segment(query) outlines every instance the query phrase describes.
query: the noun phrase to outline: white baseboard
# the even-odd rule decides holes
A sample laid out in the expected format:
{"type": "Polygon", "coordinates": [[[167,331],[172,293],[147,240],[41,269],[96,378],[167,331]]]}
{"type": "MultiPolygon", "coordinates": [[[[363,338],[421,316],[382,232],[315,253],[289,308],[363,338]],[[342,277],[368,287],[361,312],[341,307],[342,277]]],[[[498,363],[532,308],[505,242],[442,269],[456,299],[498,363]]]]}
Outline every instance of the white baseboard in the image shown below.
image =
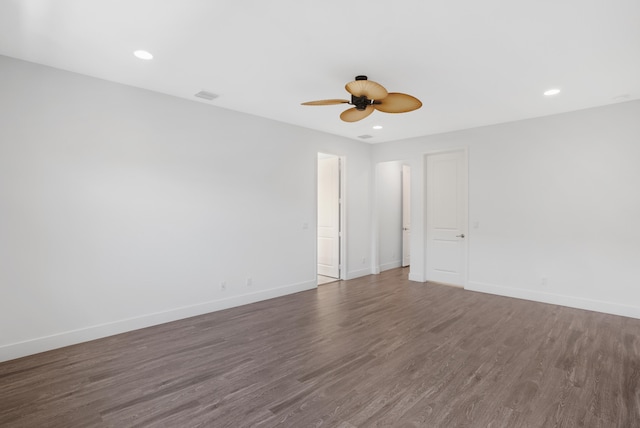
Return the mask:
{"type": "Polygon", "coordinates": [[[0,362],[5,361],[84,342],[143,328],[230,308],[312,289],[317,288],[317,279],[255,292],[178,308],[107,323],[59,333],[52,335],[28,340],[21,342],[0,346],[0,362]]]}
{"type": "Polygon", "coordinates": [[[379,272],[401,267],[401,261],[399,260],[391,262],[388,263],[382,264],[379,267],[379,272]]]}
{"type": "Polygon", "coordinates": [[[365,268],[367,269],[362,269],[354,271],[348,272],[347,271],[346,279],[348,280],[364,276],[371,275],[372,273],[372,269],[370,268],[365,268]]]}
{"type": "Polygon", "coordinates": [[[640,319],[640,307],[578,297],[549,293],[533,290],[522,289],[470,281],[465,288],[467,290],[528,300],[587,310],[640,319]]]}

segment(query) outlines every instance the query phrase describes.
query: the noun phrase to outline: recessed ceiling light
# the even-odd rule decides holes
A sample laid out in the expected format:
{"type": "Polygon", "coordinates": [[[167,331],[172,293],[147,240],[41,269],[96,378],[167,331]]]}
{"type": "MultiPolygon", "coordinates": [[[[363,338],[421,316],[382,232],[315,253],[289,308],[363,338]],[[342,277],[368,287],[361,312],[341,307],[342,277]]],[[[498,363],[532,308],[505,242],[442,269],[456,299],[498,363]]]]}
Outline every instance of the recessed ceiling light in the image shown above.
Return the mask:
{"type": "Polygon", "coordinates": [[[554,88],[555,89],[550,89],[544,92],[544,95],[547,96],[551,96],[556,95],[560,93],[560,89],[554,88]]]}
{"type": "Polygon", "coordinates": [[[153,59],[153,55],[150,53],[144,50],[136,50],[134,53],[134,54],[137,58],[145,60],[149,60],[153,59]]]}
{"type": "Polygon", "coordinates": [[[383,126],[379,125],[375,125],[374,127],[373,125],[373,129],[380,130],[378,129],[383,129],[383,126]]]}

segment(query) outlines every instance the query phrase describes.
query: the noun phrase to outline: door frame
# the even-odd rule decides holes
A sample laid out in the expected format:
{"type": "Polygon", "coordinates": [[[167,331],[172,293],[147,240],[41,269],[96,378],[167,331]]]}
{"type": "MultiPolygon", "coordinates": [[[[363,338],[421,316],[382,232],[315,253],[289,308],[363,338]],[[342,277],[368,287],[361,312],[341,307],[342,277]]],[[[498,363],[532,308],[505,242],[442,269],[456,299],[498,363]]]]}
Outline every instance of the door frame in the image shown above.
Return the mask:
{"type": "Polygon", "coordinates": [[[427,224],[427,215],[428,211],[427,202],[429,198],[429,187],[427,183],[428,174],[427,165],[428,156],[439,155],[449,153],[462,153],[463,157],[463,165],[466,175],[466,180],[464,184],[463,195],[466,225],[466,239],[463,240],[463,259],[462,264],[464,268],[462,288],[466,288],[468,284],[469,270],[469,220],[469,158],[468,147],[460,147],[458,148],[450,148],[431,151],[424,153],[423,158],[423,220],[422,218],[424,234],[422,243],[424,256],[423,277],[426,282],[427,279],[428,266],[430,262],[430,256],[427,244],[429,238],[427,224]]]}
{"type": "Polygon", "coordinates": [[[347,257],[346,232],[347,228],[346,223],[347,199],[346,190],[346,175],[347,165],[346,156],[333,153],[329,151],[318,150],[315,154],[314,173],[315,171],[314,190],[315,225],[314,244],[314,268],[315,274],[314,276],[317,282],[318,270],[318,235],[317,231],[318,219],[318,161],[321,155],[327,155],[339,158],[339,190],[340,194],[339,199],[339,280],[347,280],[347,257]]]}
{"type": "Polygon", "coordinates": [[[411,166],[403,161],[401,168],[401,206],[402,228],[401,234],[402,238],[401,263],[401,267],[410,267],[411,228],[411,166]],[[405,222],[405,210],[408,205],[409,209],[408,211],[409,223],[409,229],[405,230],[406,223],[405,222]],[[408,252],[409,262],[405,264],[407,256],[404,249],[408,247],[408,252]],[[405,182],[406,180],[408,182],[406,187],[405,182]],[[405,235],[409,235],[406,238],[405,235]]]}

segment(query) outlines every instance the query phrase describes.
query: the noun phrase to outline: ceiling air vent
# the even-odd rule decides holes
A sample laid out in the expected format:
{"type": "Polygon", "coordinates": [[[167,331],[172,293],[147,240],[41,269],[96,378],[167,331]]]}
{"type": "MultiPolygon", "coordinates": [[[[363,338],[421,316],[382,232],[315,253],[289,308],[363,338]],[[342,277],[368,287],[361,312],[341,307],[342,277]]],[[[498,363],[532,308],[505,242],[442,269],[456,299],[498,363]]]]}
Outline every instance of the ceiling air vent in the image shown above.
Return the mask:
{"type": "Polygon", "coordinates": [[[358,136],[358,138],[363,139],[368,139],[374,137],[371,135],[366,134],[358,136]]]}
{"type": "Polygon", "coordinates": [[[204,99],[209,100],[209,101],[214,99],[218,97],[218,95],[210,92],[205,91],[201,91],[197,93],[196,92],[195,96],[204,99]]]}

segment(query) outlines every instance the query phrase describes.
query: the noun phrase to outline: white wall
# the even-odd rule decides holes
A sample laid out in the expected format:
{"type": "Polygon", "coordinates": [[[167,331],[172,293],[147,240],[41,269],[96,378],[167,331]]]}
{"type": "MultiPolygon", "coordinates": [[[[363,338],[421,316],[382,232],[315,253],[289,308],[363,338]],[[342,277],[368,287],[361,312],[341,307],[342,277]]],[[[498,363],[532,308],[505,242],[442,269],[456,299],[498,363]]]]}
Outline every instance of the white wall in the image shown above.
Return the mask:
{"type": "Polygon", "coordinates": [[[377,164],[375,171],[376,177],[375,196],[377,215],[377,225],[378,231],[377,235],[378,257],[377,272],[383,271],[401,266],[402,248],[402,161],[390,161],[377,164]]]}
{"type": "Polygon", "coordinates": [[[0,56],[0,361],[106,335],[315,287],[316,281],[316,156],[319,151],[346,156],[348,277],[370,273],[371,223],[371,145],[285,124],[0,56]],[[227,291],[220,290],[220,281],[227,281],[227,291]]]}
{"type": "Polygon", "coordinates": [[[447,148],[469,147],[469,264],[468,289],[595,310],[640,318],[640,190],[640,100],[625,103],[523,121],[389,143],[374,146],[373,162],[401,159],[409,159],[412,171],[412,239],[412,279],[423,280],[424,260],[423,165],[423,154],[447,148]]]}
{"type": "Polygon", "coordinates": [[[346,156],[347,278],[365,275],[375,268],[371,236],[380,233],[370,220],[379,216],[372,203],[374,183],[372,164],[401,160],[412,167],[412,258],[410,279],[424,279],[424,153],[447,148],[469,147],[470,186],[469,191],[470,222],[480,226],[469,230],[469,289],[640,317],[640,193],[637,189],[640,178],[640,101],[529,120],[372,146],[306,129],[20,61],[0,56],[0,361],[72,343],[314,287],[315,283],[316,153],[322,152],[346,156]],[[227,281],[227,291],[220,291],[220,281],[227,281]],[[245,286],[250,275],[254,285],[245,286]]]}

